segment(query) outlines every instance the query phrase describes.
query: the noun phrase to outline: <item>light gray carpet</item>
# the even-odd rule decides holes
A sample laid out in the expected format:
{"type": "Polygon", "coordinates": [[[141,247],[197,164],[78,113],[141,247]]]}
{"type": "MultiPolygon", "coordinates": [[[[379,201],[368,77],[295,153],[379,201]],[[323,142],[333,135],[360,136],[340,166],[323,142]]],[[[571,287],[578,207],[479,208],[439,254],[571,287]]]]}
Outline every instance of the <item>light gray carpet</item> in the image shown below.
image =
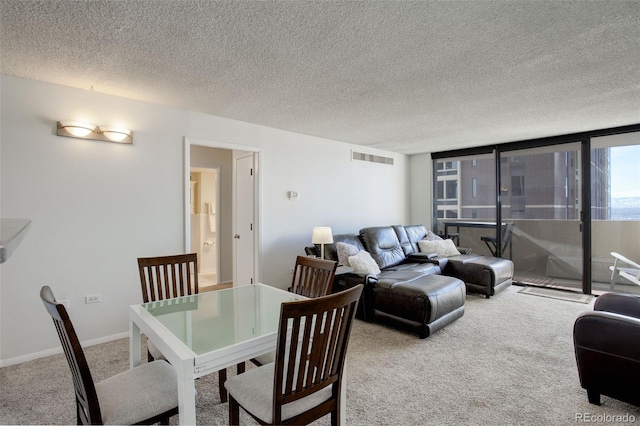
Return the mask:
{"type": "MultiPolygon", "coordinates": [[[[592,305],[519,294],[516,285],[489,299],[468,295],[465,316],[427,339],[421,340],[413,334],[384,326],[356,321],[349,350],[348,365],[347,425],[444,425],[457,424],[500,425],[513,424],[550,425],[575,424],[576,413],[613,416],[629,414],[635,416],[637,425],[640,421],[640,409],[607,397],[602,397],[603,405],[599,407],[588,403],[586,393],[579,385],[572,344],[572,326],[577,315],[582,311],[592,309],[592,305]]],[[[0,369],[0,424],[75,424],[74,398],[69,370],[62,355],[50,357],[0,369]]],[[[128,368],[128,341],[124,339],[85,349],[95,378],[99,380],[128,368]]],[[[228,405],[220,404],[217,392],[217,374],[212,374],[197,381],[197,416],[199,424],[226,424],[228,405]]],[[[255,423],[241,411],[241,422],[246,425],[255,423]]],[[[315,423],[329,424],[328,416],[315,423]]]]}

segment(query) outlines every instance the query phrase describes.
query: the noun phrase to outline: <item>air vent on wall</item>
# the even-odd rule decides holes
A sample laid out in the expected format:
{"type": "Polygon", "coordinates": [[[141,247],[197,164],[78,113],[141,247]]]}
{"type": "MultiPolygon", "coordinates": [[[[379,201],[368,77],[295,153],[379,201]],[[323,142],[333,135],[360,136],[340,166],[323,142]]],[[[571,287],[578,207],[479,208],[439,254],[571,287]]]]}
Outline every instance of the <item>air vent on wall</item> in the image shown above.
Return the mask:
{"type": "Polygon", "coordinates": [[[383,164],[394,165],[394,159],[392,158],[375,155],[352,151],[352,159],[355,160],[364,161],[383,164]]]}

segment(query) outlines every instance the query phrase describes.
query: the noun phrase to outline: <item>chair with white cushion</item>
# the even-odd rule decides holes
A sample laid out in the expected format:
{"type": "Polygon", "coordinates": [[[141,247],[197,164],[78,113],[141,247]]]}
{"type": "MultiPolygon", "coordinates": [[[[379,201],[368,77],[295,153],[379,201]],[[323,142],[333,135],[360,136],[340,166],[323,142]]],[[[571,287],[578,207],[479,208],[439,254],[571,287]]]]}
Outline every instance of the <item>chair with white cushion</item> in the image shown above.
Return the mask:
{"type": "Polygon", "coordinates": [[[177,375],[172,366],[164,361],[151,362],[123,372],[94,384],[86,358],[72,323],[64,306],[56,301],[54,294],[48,286],[43,286],[40,292],[40,296],[55,325],[71,371],[76,395],[77,424],[151,424],[156,423],[169,424],[169,418],[178,413],[177,375]]]}
{"type": "Polygon", "coordinates": [[[240,406],[261,424],[308,424],[330,413],[332,425],[340,425],[340,404],[344,364],[352,325],[363,286],[359,285],[345,291],[318,298],[281,304],[275,362],[250,370],[243,374],[229,378],[225,384],[229,396],[229,423],[236,426],[239,422],[239,410],[240,406]]]}
{"type": "MultiPolygon", "coordinates": [[[[138,258],[138,263],[143,300],[146,303],[195,294],[199,294],[197,253],[191,253],[166,256],[138,258]]],[[[147,341],[148,355],[148,361],[167,359],[152,342],[147,341]]],[[[223,403],[227,401],[227,396],[223,385],[227,377],[226,368],[218,371],[219,390],[220,398],[223,403]]],[[[243,372],[245,365],[242,363],[237,365],[238,373],[243,372]]]]}
{"type": "Polygon", "coordinates": [[[635,284],[640,285],[640,264],[637,263],[615,252],[611,252],[611,254],[614,258],[614,264],[608,268],[612,271],[610,285],[610,289],[613,290],[616,282],[616,276],[621,277],[635,284]]]}
{"type": "MultiPolygon", "coordinates": [[[[293,275],[292,284],[289,290],[293,293],[312,298],[324,296],[330,293],[335,277],[337,262],[315,258],[298,256],[296,262],[293,275]]],[[[275,361],[275,353],[271,352],[251,359],[253,363],[259,366],[275,361]]]]}

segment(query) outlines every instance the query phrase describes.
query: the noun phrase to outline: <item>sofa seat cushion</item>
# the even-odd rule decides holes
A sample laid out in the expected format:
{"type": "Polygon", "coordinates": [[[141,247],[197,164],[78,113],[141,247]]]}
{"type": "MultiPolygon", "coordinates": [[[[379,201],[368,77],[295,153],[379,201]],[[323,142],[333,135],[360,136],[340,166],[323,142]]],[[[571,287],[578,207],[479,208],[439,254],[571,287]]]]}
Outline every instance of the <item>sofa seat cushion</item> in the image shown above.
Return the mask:
{"type": "MultiPolygon", "coordinates": [[[[399,280],[385,279],[377,282],[373,290],[374,304],[376,310],[410,321],[416,322],[422,325],[427,325],[433,323],[459,309],[463,311],[466,294],[464,282],[456,278],[439,275],[427,275],[403,281],[399,280]]],[[[461,313],[451,320],[458,318],[461,313]]],[[[395,276],[400,279],[400,274],[395,276]]]]}
{"type": "Polygon", "coordinates": [[[401,271],[411,271],[417,273],[421,276],[425,275],[436,274],[440,274],[441,270],[437,264],[432,262],[423,262],[419,263],[405,263],[386,268],[382,272],[383,275],[388,272],[401,271]]]}
{"type": "Polygon", "coordinates": [[[425,277],[425,274],[419,272],[408,270],[401,270],[397,271],[386,271],[380,275],[376,283],[375,284],[375,288],[382,289],[390,289],[400,283],[407,283],[425,277]]]}
{"type": "Polygon", "coordinates": [[[489,296],[511,284],[514,271],[513,262],[507,259],[486,256],[464,255],[449,257],[444,268],[444,274],[457,277],[464,281],[467,286],[467,290],[484,294],[488,297],[489,296]]]}

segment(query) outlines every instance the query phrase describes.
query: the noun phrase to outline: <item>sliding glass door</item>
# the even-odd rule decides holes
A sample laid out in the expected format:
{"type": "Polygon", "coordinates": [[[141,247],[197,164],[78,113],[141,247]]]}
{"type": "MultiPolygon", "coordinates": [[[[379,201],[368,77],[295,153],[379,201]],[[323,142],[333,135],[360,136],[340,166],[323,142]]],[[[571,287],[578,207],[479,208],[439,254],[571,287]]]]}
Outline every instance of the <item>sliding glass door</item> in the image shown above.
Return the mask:
{"type": "Polygon", "coordinates": [[[617,272],[612,276],[611,266],[618,260],[617,265],[628,270],[639,269],[625,262],[623,258],[640,265],[640,132],[635,132],[594,138],[591,141],[592,175],[598,180],[607,184],[592,188],[591,203],[592,229],[591,237],[592,254],[591,259],[592,281],[592,289],[594,293],[609,291],[640,294],[640,276],[632,274],[626,276],[617,272]]]}
{"type": "MultiPolygon", "coordinates": [[[[558,287],[582,292],[583,260],[582,187],[581,142],[500,152],[500,188],[501,220],[505,225],[503,238],[505,249],[511,252],[515,270],[514,281],[525,284],[558,287]]],[[[606,185],[606,181],[594,183],[598,185],[606,185]]]]}
{"type": "Polygon", "coordinates": [[[514,281],[525,284],[549,286],[597,294],[606,291],[640,293],[640,153],[640,124],[599,130],[575,134],[452,151],[432,153],[434,172],[434,227],[441,233],[448,234],[462,246],[472,248],[472,253],[513,259],[515,269],[514,281]],[[628,269],[621,275],[613,265],[617,260],[617,266],[628,269]]]}

